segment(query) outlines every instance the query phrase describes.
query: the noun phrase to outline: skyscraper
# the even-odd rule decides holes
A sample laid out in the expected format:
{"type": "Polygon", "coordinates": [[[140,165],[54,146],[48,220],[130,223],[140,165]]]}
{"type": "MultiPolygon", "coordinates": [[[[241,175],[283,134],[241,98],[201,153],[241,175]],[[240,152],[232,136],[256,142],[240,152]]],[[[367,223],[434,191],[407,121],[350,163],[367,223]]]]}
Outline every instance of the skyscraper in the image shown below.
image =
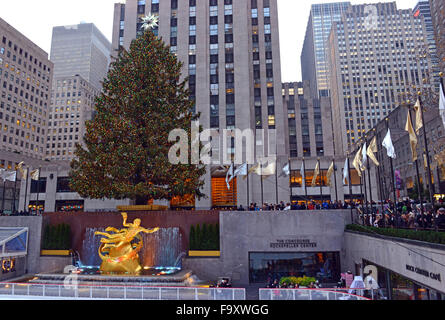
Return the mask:
{"type": "Polygon", "coordinates": [[[5,151],[16,152],[28,157],[42,159],[45,152],[45,144],[51,83],[52,79],[53,64],[48,59],[48,54],[3,20],[0,19],[0,125],[0,152],[5,151]]]}
{"type": "Polygon", "coordinates": [[[437,49],[435,39],[434,28],[432,20],[431,9],[430,5],[428,0],[420,0],[414,8],[413,13],[414,17],[418,18],[423,17],[425,22],[426,34],[426,38],[428,43],[427,52],[430,56],[432,64],[432,81],[434,78],[434,84],[438,90],[439,86],[439,71],[440,73],[439,64],[439,60],[437,54],[437,49]]]}
{"type": "MultiPolygon", "coordinates": [[[[183,76],[188,76],[192,99],[196,102],[196,111],[201,113],[200,123],[204,127],[222,133],[223,129],[265,129],[265,138],[260,134],[256,135],[256,155],[260,154],[261,146],[266,146],[264,155],[275,153],[286,157],[286,145],[284,141],[284,119],[281,94],[281,75],[277,4],[277,0],[211,0],[207,1],[185,0],[160,1],[156,0],[127,0],[125,4],[115,4],[113,39],[113,55],[120,46],[128,49],[132,40],[141,34],[141,19],[150,12],[159,16],[159,27],[152,31],[171,46],[171,51],[184,63],[183,76]],[[268,150],[268,134],[272,129],[277,129],[277,143],[276,150],[268,150]]],[[[288,199],[286,179],[277,179],[283,186],[278,188],[273,178],[264,180],[264,189],[260,190],[260,177],[252,175],[248,194],[246,180],[236,178],[237,194],[225,187],[225,177],[227,170],[218,165],[209,167],[205,180],[206,185],[203,191],[210,198],[196,205],[201,208],[228,205],[246,205],[248,197],[251,202],[276,202],[276,190],[279,190],[278,201],[288,199]]],[[[228,149],[232,155],[235,150],[233,139],[228,149]]]]}
{"type": "Polygon", "coordinates": [[[333,23],[341,20],[341,15],[351,6],[350,2],[339,2],[336,3],[313,4],[311,10],[308,23],[301,57],[302,79],[310,81],[313,95],[322,96],[329,96],[329,72],[326,52],[327,48],[327,42],[331,29],[333,23]]]}
{"type": "Polygon", "coordinates": [[[78,74],[99,90],[103,87],[101,83],[106,76],[110,60],[110,50],[111,44],[101,32],[91,23],[83,23],[78,25],[66,26],[59,26],[53,28],[50,60],[54,63],[54,79],[74,76],[78,74]]]}
{"type": "Polygon", "coordinates": [[[445,4],[443,0],[429,0],[432,15],[432,19],[434,30],[437,52],[441,71],[445,73],[445,4]]]}
{"type": "Polygon", "coordinates": [[[430,75],[432,66],[429,57],[419,55],[419,49],[428,47],[424,20],[414,17],[411,10],[398,10],[394,1],[393,3],[380,3],[373,5],[362,5],[352,6],[348,12],[343,15],[342,21],[334,24],[329,40],[330,54],[330,76],[331,98],[335,131],[336,152],[345,152],[381,119],[389,114],[394,108],[402,103],[401,93],[413,86],[422,87],[423,79],[430,75]]]}

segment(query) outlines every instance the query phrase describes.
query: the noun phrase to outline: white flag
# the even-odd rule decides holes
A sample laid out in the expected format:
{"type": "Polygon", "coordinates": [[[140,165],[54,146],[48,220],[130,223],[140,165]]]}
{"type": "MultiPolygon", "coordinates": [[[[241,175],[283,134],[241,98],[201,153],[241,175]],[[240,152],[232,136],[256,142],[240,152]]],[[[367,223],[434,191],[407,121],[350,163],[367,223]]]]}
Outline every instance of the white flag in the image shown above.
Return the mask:
{"type": "Polygon", "coordinates": [[[1,168],[0,169],[0,179],[4,180],[5,178],[5,169],[1,168]]]}
{"type": "Polygon", "coordinates": [[[362,162],[361,170],[364,171],[366,170],[367,154],[367,146],[365,141],[362,151],[362,160],[361,164],[362,162]]]}
{"type": "Polygon", "coordinates": [[[32,180],[38,181],[39,179],[40,172],[39,174],[39,169],[34,169],[36,170],[31,171],[30,175],[32,180]]]}
{"type": "Polygon", "coordinates": [[[4,171],[3,177],[5,178],[3,179],[13,182],[17,181],[16,180],[16,171],[4,171]]]}
{"type": "Polygon", "coordinates": [[[441,83],[440,86],[440,91],[439,108],[440,114],[442,118],[444,125],[445,127],[445,98],[444,89],[441,83]]]}
{"type": "Polygon", "coordinates": [[[280,176],[280,177],[285,176],[289,176],[290,174],[289,163],[288,163],[282,168],[282,172],[280,176]]]}
{"type": "Polygon", "coordinates": [[[306,186],[305,185],[305,175],[304,164],[303,162],[300,170],[300,172],[302,179],[302,187],[306,186]]]}
{"type": "Polygon", "coordinates": [[[385,137],[383,141],[382,146],[386,148],[388,157],[395,159],[396,159],[395,149],[394,148],[391,138],[390,130],[389,128],[387,134],[385,137]]]}
{"type": "Polygon", "coordinates": [[[233,172],[233,163],[232,163],[228,171],[227,170],[226,178],[226,182],[228,190],[230,190],[230,186],[229,184],[230,182],[233,178],[234,177],[233,172]]]}
{"type": "Polygon", "coordinates": [[[263,177],[267,177],[275,174],[276,170],[276,163],[275,161],[271,163],[265,168],[261,168],[260,170],[261,174],[263,177]]]}
{"type": "Polygon", "coordinates": [[[234,175],[235,177],[242,176],[247,176],[248,172],[247,171],[247,163],[244,164],[240,166],[235,170],[234,175]]]}
{"type": "Polygon", "coordinates": [[[349,159],[347,158],[346,158],[344,166],[343,175],[343,180],[344,184],[349,184],[349,176],[348,163],[349,159]]]}

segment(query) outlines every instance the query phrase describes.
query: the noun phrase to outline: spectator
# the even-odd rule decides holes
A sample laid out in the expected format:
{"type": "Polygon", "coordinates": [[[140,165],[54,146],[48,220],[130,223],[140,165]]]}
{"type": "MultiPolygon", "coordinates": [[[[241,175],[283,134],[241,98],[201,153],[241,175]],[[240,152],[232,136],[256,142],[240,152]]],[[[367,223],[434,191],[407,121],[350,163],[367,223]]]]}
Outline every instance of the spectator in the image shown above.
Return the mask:
{"type": "Polygon", "coordinates": [[[441,230],[445,230],[445,207],[444,209],[443,207],[439,209],[437,213],[438,213],[437,219],[436,220],[436,224],[437,228],[441,230]]]}

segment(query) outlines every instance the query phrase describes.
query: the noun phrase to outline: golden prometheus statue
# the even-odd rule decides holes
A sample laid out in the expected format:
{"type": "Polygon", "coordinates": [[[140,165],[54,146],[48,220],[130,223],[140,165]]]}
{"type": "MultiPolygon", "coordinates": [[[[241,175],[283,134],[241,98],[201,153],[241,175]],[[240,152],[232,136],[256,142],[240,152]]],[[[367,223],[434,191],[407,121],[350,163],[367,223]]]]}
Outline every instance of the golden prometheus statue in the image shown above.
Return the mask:
{"type": "Polygon", "coordinates": [[[95,232],[95,235],[102,235],[106,237],[101,239],[101,244],[98,250],[102,263],[100,267],[100,271],[105,274],[127,274],[136,275],[140,274],[142,268],[139,261],[139,257],[138,253],[142,249],[143,243],[140,233],[152,233],[157,232],[160,228],[146,229],[140,226],[141,220],[136,218],[133,223],[127,223],[127,213],[123,212],[123,226],[127,228],[119,230],[110,226],[103,232],[95,232]],[[112,234],[106,232],[115,232],[112,234]],[[136,238],[138,241],[134,241],[136,238]]]}

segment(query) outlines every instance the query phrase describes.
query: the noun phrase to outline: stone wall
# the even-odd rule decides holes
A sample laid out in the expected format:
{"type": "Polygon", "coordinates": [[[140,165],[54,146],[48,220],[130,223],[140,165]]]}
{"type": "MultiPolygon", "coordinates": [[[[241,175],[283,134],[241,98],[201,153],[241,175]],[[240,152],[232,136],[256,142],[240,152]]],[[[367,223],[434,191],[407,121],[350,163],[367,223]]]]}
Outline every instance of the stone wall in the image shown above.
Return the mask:
{"type": "Polygon", "coordinates": [[[42,216],[0,216],[0,227],[29,227],[28,240],[28,253],[26,259],[26,267],[24,272],[29,273],[34,273],[38,272],[41,246],[42,230],[42,216]]]}
{"type": "Polygon", "coordinates": [[[411,240],[399,240],[395,238],[368,235],[350,231],[346,231],[344,238],[344,250],[341,261],[343,269],[355,270],[355,265],[360,263],[362,268],[364,259],[432,288],[445,293],[445,245],[433,244],[411,240]],[[440,274],[440,281],[436,278],[440,274]]]}
{"type": "Polygon", "coordinates": [[[56,257],[58,256],[41,256],[38,271],[38,273],[59,273],[63,272],[63,271],[66,266],[72,265],[72,258],[68,256],[56,257]]]}

